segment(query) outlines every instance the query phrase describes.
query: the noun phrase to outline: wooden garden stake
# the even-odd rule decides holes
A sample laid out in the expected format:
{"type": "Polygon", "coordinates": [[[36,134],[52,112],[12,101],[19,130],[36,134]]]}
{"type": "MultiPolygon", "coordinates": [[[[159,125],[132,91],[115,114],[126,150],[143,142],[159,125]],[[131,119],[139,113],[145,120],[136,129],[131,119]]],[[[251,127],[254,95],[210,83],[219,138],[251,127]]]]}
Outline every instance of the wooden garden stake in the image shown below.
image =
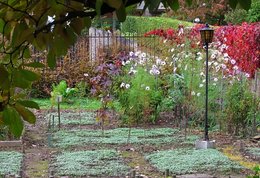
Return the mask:
{"type": "Polygon", "coordinates": [[[61,124],[60,119],[60,102],[62,102],[62,97],[60,94],[58,97],[57,95],[56,101],[57,99],[58,107],[58,125],[60,131],[60,122],[61,124]]]}
{"type": "Polygon", "coordinates": [[[258,80],[257,76],[258,78],[257,71],[255,71],[255,77],[254,92],[255,92],[254,97],[254,103],[255,107],[256,107],[254,111],[253,126],[253,133],[257,133],[257,126],[256,122],[257,108],[258,107],[256,102],[257,98],[257,85],[258,83],[257,78],[258,80]]]}
{"type": "Polygon", "coordinates": [[[52,170],[51,169],[49,178],[54,178],[54,171],[52,170]]]}
{"type": "Polygon", "coordinates": [[[52,125],[54,131],[54,115],[52,115],[52,125]]]}
{"type": "Polygon", "coordinates": [[[133,170],[131,176],[131,178],[135,178],[136,176],[136,170],[133,170]]]}
{"type": "Polygon", "coordinates": [[[169,174],[169,169],[166,169],[165,172],[165,178],[168,178],[170,173],[169,174]]]}

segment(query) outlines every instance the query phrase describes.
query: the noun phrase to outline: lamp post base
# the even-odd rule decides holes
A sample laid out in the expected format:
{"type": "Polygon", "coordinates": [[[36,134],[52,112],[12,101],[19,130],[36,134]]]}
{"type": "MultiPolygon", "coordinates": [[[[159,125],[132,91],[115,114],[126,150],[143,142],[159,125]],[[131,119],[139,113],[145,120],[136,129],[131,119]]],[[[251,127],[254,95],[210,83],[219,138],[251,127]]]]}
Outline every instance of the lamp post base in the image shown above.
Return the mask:
{"type": "Polygon", "coordinates": [[[201,140],[197,140],[195,143],[195,148],[198,149],[206,149],[215,148],[215,140],[209,141],[201,140]]]}

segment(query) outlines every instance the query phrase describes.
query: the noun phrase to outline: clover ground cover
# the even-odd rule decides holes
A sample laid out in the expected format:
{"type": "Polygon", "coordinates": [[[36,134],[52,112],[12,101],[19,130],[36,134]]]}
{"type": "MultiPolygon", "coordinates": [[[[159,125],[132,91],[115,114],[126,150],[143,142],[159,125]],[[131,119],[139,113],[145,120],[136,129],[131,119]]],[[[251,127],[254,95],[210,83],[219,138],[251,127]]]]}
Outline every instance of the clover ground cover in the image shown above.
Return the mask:
{"type": "Polygon", "coordinates": [[[13,151],[0,151],[0,175],[5,175],[9,174],[10,175],[15,175],[19,174],[21,167],[23,156],[21,153],[13,151]]]}
{"type": "Polygon", "coordinates": [[[109,176],[122,176],[129,172],[130,168],[124,164],[116,150],[95,150],[93,151],[85,151],[67,152],[63,152],[57,156],[55,160],[52,164],[51,166],[54,170],[56,175],[63,176],[61,175],[80,176],[87,176],[85,175],[94,176],[100,176],[104,175],[109,176]]]}
{"type": "Polygon", "coordinates": [[[168,168],[170,172],[177,174],[181,174],[201,172],[207,171],[206,172],[212,171],[211,172],[221,171],[225,172],[237,170],[238,171],[242,169],[243,167],[237,163],[230,160],[224,155],[216,149],[203,149],[199,150],[184,148],[180,149],[170,150],[161,151],[147,155],[146,154],[146,159],[160,171],[164,171],[168,168]]]}
{"type": "MultiPolygon", "coordinates": [[[[62,112],[60,118],[62,126],[63,125],[91,125],[96,123],[95,114],[92,112],[77,112],[79,113],[73,112],[62,112]]],[[[52,122],[52,118],[50,117],[54,116],[54,124],[57,125],[58,125],[58,114],[56,113],[50,113],[46,115],[47,120],[52,122]]]]}
{"type": "Polygon", "coordinates": [[[199,137],[192,135],[187,137],[186,141],[178,130],[170,128],[164,128],[142,129],[132,128],[131,130],[130,137],[128,137],[129,129],[127,128],[118,128],[116,129],[105,130],[103,133],[101,130],[92,130],[88,129],[84,130],[77,129],[71,130],[61,130],[54,133],[53,138],[54,142],[53,145],[57,147],[65,147],[81,145],[88,144],[125,144],[129,143],[134,144],[165,144],[181,142],[191,144],[199,137]]]}

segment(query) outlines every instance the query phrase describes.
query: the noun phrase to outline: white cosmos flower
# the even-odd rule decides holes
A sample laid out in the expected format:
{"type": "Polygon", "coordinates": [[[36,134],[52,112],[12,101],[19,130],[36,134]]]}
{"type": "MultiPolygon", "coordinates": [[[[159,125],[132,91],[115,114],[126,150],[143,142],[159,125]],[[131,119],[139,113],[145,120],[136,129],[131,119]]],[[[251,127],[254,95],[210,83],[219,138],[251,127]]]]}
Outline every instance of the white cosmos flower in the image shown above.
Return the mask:
{"type": "Polygon", "coordinates": [[[146,57],[146,53],[142,53],[141,56],[143,58],[145,58],[146,57]]]}
{"type": "Polygon", "coordinates": [[[125,63],[125,64],[129,64],[130,62],[128,59],[125,63]]]}
{"type": "Polygon", "coordinates": [[[191,93],[191,95],[195,96],[193,95],[197,94],[193,91],[191,93]]]}
{"type": "Polygon", "coordinates": [[[233,68],[234,70],[238,70],[238,66],[234,66],[233,68]]]}
{"type": "Polygon", "coordinates": [[[215,59],[216,57],[215,53],[214,55],[213,53],[211,56],[212,59],[215,59]]]}
{"type": "Polygon", "coordinates": [[[125,84],[125,87],[126,89],[130,88],[130,84],[125,84]]]}
{"type": "Polygon", "coordinates": [[[125,62],[123,61],[122,60],[122,65],[125,66],[125,62]]]}
{"type": "Polygon", "coordinates": [[[167,39],[166,39],[162,42],[165,43],[167,42],[167,39]]]}
{"type": "Polygon", "coordinates": [[[129,54],[129,55],[131,58],[134,54],[134,52],[130,51],[129,54]]]}
{"type": "Polygon", "coordinates": [[[216,69],[217,73],[220,69],[220,66],[217,66],[216,69]]]}
{"type": "Polygon", "coordinates": [[[216,78],[212,79],[216,82],[218,81],[218,78],[216,78]]]}
{"type": "Polygon", "coordinates": [[[201,82],[205,83],[207,81],[205,79],[201,82]]]}
{"type": "Polygon", "coordinates": [[[163,65],[166,65],[166,63],[167,62],[163,61],[162,60],[161,65],[165,66],[163,65]]]}
{"type": "Polygon", "coordinates": [[[169,51],[174,52],[175,49],[173,48],[169,51]]]}
{"type": "Polygon", "coordinates": [[[135,56],[139,56],[140,53],[141,55],[141,51],[137,51],[136,53],[135,51],[135,56]]]}
{"type": "Polygon", "coordinates": [[[205,76],[205,75],[202,71],[200,74],[201,76],[205,76]]]}
{"type": "Polygon", "coordinates": [[[198,98],[201,94],[202,93],[197,93],[198,98]]]}
{"type": "Polygon", "coordinates": [[[220,66],[224,69],[226,69],[226,65],[224,64],[223,64],[220,66]]]}
{"type": "Polygon", "coordinates": [[[143,65],[144,63],[143,59],[142,61],[141,59],[139,62],[140,65],[143,65]]]}
{"type": "Polygon", "coordinates": [[[234,65],[236,62],[233,58],[230,62],[232,62],[230,63],[234,65]]]}
{"type": "Polygon", "coordinates": [[[146,86],[145,90],[150,90],[150,87],[148,86],[146,86]]]}
{"type": "Polygon", "coordinates": [[[125,87],[125,83],[121,83],[120,85],[120,89],[121,88],[125,87]]]}
{"type": "Polygon", "coordinates": [[[202,84],[200,84],[199,87],[201,88],[205,85],[202,84]]]}
{"type": "Polygon", "coordinates": [[[218,62],[214,62],[214,65],[217,66],[218,64],[218,62]]]}
{"type": "Polygon", "coordinates": [[[202,60],[202,57],[200,55],[197,59],[198,61],[202,60]]]}
{"type": "Polygon", "coordinates": [[[158,69],[155,74],[159,75],[160,73],[160,71],[158,69]]]}
{"type": "Polygon", "coordinates": [[[251,74],[247,73],[244,75],[248,78],[251,76],[249,75],[251,74]]]}
{"type": "Polygon", "coordinates": [[[229,58],[225,57],[224,56],[224,61],[226,64],[229,60],[229,58]]]}
{"type": "Polygon", "coordinates": [[[186,45],[184,44],[179,45],[182,47],[183,47],[186,45]]]}
{"type": "Polygon", "coordinates": [[[195,53],[199,56],[203,53],[200,52],[195,53]]]}
{"type": "Polygon", "coordinates": [[[224,53],[224,57],[227,58],[230,56],[226,53],[224,53]]]}
{"type": "Polygon", "coordinates": [[[195,18],[194,21],[195,23],[199,23],[200,21],[200,19],[199,18],[195,18]]]}
{"type": "Polygon", "coordinates": [[[161,64],[161,59],[157,58],[159,59],[156,59],[156,63],[157,65],[161,64]]]}
{"type": "Polygon", "coordinates": [[[86,73],[82,74],[86,77],[90,76],[86,73]]]}

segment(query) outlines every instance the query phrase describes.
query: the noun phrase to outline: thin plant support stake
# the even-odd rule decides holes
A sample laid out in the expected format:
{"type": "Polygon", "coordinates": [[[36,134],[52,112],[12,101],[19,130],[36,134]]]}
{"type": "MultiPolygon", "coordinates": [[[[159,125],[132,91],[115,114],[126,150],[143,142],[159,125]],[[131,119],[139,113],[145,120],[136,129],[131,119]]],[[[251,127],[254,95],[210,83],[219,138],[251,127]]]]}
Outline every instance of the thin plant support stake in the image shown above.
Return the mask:
{"type": "Polygon", "coordinates": [[[257,104],[257,100],[256,102],[257,98],[257,88],[258,80],[257,76],[258,78],[258,73],[256,69],[255,73],[255,77],[254,92],[255,92],[254,97],[254,103],[255,107],[254,111],[253,126],[253,133],[257,133],[256,119],[257,113],[257,106],[258,108],[257,104]]]}

